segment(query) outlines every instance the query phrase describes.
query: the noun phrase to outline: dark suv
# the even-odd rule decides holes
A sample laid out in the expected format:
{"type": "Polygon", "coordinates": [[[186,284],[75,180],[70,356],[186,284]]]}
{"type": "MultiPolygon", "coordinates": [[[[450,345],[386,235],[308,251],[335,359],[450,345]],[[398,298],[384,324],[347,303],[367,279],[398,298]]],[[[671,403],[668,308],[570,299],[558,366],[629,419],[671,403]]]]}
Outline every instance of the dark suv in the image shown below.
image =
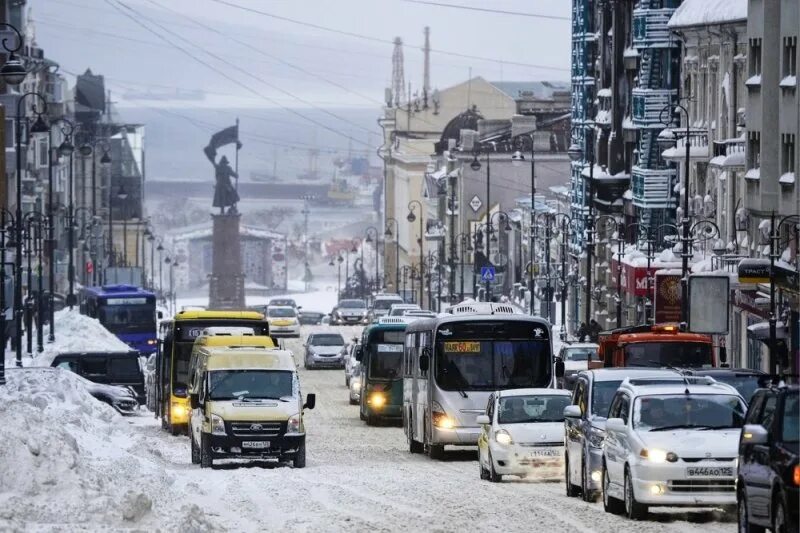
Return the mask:
{"type": "Polygon", "coordinates": [[[144,375],[139,360],[139,352],[133,351],[129,352],[83,352],[63,353],[56,356],[50,366],[67,369],[95,383],[110,385],[116,385],[128,388],[134,393],[140,405],[146,402],[144,375]]]}
{"type": "Polygon", "coordinates": [[[763,533],[767,528],[776,533],[798,532],[798,503],[800,496],[800,466],[798,462],[798,449],[800,437],[800,412],[798,408],[800,388],[796,385],[788,386],[782,384],[758,390],[750,403],[740,440],[737,481],[738,524],[740,532],[763,533]]]}

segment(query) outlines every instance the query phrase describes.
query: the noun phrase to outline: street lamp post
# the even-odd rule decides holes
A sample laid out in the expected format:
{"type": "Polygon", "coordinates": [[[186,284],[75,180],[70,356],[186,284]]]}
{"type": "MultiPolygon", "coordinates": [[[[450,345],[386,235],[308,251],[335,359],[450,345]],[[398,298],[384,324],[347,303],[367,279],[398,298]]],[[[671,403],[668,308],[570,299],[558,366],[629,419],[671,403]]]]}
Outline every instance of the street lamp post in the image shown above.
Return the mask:
{"type": "Polygon", "coordinates": [[[518,135],[515,140],[515,146],[517,150],[512,156],[512,164],[515,166],[521,166],[525,160],[525,156],[521,153],[524,146],[524,139],[528,139],[530,143],[530,167],[531,171],[530,182],[530,200],[531,204],[530,219],[530,227],[529,258],[530,266],[528,280],[528,288],[530,292],[530,298],[529,311],[530,315],[534,315],[535,311],[533,287],[533,266],[535,262],[535,234],[534,227],[536,186],[535,179],[535,138],[533,132],[518,135]]]}
{"type": "MultiPolygon", "coordinates": [[[[777,374],[778,369],[777,346],[777,318],[775,276],[776,278],[775,263],[780,257],[779,249],[780,245],[780,236],[781,226],[786,223],[794,223],[795,242],[800,234],[800,216],[796,215],[789,215],[777,221],[775,212],[773,211],[770,216],[770,312],[768,321],[769,325],[769,370],[771,374],[777,374]]],[[[800,251],[795,245],[795,252],[800,258],[800,251]]],[[[800,259],[798,259],[798,264],[800,267],[800,259]]]]}
{"type": "MultiPolygon", "coordinates": [[[[22,137],[23,111],[22,107],[27,97],[32,96],[40,100],[41,110],[34,102],[32,109],[36,119],[29,133],[48,133],[49,127],[44,122],[41,116],[47,113],[47,102],[43,95],[36,92],[29,92],[21,95],[17,101],[16,112],[16,219],[16,243],[14,300],[16,348],[16,363],[17,367],[22,367],[22,318],[23,308],[22,285],[23,223],[22,190],[22,137]]],[[[5,48],[5,39],[2,44],[5,48]]]]}
{"type": "MultiPolygon", "coordinates": [[[[394,218],[390,217],[385,220],[386,228],[384,234],[384,242],[386,242],[390,239],[392,239],[394,235],[391,228],[391,223],[394,223],[395,231],[398,237],[394,239],[395,249],[395,290],[399,292],[400,280],[400,263],[399,228],[398,221],[394,218]]],[[[384,253],[386,253],[386,245],[384,245],[384,253]]],[[[384,263],[384,269],[386,272],[386,266],[384,263]]]]}
{"type": "Polygon", "coordinates": [[[163,250],[164,250],[163,244],[160,240],[156,250],[158,252],[159,274],[159,282],[158,287],[159,297],[163,299],[163,265],[164,263],[162,259],[163,250]]]}
{"type": "Polygon", "coordinates": [[[0,346],[2,347],[0,359],[0,385],[5,384],[5,353],[7,342],[6,319],[6,264],[5,255],[7,243],[6,234],[11,231],[14,231],[15,225],[14,217],[8,209],[0,206],[0,346]],[[11,221],[10,225],[7,224],[7,219],[11,221]]]}
{"type": "MultiPolygon", "coordinates": [[[[409,212],[406,218],[408,222],[413,224],[417,218],[414,207],[419,206],[419,250],[420,252],[419,267],[420,274],[424,268],[424,229],[423,208],[422,203],[416,200],[413,200],[408,203],[409,212]]],[[[419,305],[422,306],[424,301],[424,290],[423,283],[420,281],[419,300],[419,305]]],[[[412,279],[412,291],[413,289],[413,277],[412,279]]]]}
{"type": "MultiPolygon", "coordinates": [[[[377,228],[370,226],[365,229],[366,241],[368,243],[374,243],[375,249],[375,291],[378,292],[380,283],[379,282],[380,277],[379,274],[379,234],[377,228]],[[372,239],[372,233],[374,233],[374,242],[372,239]]],[[[362,247],[362,258],[363,256],[363,245],[362,247]]]]}

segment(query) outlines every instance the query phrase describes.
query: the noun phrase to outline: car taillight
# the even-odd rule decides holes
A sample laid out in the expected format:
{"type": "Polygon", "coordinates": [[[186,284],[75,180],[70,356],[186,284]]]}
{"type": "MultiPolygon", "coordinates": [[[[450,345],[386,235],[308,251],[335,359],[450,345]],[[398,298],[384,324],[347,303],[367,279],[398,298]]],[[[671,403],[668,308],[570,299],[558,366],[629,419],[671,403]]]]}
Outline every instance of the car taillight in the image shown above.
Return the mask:
{"type": "Polygon", "coordinates": [[[800,465],[796,465],[793,470],[793,481],[796,486],[800,486],[800,465]]]}

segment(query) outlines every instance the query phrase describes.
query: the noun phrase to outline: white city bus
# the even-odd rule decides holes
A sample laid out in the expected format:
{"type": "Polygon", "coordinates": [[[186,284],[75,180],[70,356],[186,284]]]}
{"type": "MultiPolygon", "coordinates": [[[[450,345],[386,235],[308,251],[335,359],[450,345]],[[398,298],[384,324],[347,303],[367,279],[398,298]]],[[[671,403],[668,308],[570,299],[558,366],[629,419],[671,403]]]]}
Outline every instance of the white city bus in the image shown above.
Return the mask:
{"type": "MultiPolygon", "coordinates": [[[[433,458],[442,458],[445,445],[472,446],[477,444],[480,429],[475,418],[485,411],[491,392],[504,389],[554,387],[556,381],[549,322],[539,317],[516,314],[511,306],[492,303],[469,303],[454,307],[450,316],[415,321],[407,327],[405,336],[403,400],[403,423],[411,453],[427,453],[433,458]]],[[[562,363],[555,372],[563,373],[562,363]]]]}

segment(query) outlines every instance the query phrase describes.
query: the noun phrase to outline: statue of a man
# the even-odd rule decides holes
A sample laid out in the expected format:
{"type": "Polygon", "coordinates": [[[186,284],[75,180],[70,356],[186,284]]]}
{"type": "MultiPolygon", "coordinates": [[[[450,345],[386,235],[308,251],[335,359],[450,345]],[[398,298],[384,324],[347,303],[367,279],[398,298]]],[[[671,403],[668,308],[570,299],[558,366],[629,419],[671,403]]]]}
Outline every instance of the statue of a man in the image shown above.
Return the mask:
{"type": "Polygon", "coordinates": [[[240,198],[237,191],[232,182],[231,177],[238,179],[238,175],[231,167],[226,157],[222,156],[218,164],[215,164],[215,172],[216,182],[213,206],[221,209],[220,214],[225,214],[225,208],[230,208],[228,212],[235,211],[235,207],[240,198]]]}

